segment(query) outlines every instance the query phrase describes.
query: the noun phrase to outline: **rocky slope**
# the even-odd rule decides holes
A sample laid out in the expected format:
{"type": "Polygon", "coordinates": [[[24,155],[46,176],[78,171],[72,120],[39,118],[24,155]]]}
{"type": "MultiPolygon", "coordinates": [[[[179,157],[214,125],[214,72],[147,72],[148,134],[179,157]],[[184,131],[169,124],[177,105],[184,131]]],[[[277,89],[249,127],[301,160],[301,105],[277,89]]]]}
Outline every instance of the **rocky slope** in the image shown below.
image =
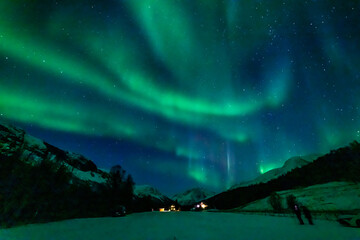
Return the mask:
{"type": "Polygon", "coordinates": [[[95,164],[92,161],[87,159],[82,155],[67,151],[62,150],[28,134],[23,130],[19,128],[5,124],[0,123],[0,154],[10,157],[15,155],[22,161],[32,165],[38,164],[45,159],[63,164],[69,169],[73,176],[74,180],[87,181],[94,183],[105,183],[108,176],[106,172],[99,170],[95,164]]]}

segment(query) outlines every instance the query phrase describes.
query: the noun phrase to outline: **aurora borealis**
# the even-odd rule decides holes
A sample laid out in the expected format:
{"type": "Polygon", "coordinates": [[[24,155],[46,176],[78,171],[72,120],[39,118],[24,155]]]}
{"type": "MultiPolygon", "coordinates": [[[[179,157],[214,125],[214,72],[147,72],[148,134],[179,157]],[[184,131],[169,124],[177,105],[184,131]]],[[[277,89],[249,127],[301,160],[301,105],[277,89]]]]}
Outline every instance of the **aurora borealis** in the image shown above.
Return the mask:
{"type": "Polygon", "coordinates": [[[77,1],[1,0],[0,5],[0,119],[22,127],[31,134],[61,148],[81,153],[93,161],[102,169],[119,163],[133,176],[136,183],[153,185],[165,193],[172,194],[197,186],[201,186],[219,191],[273,168],[281,166],[288,157],[326,152],[360,138],[360,1],[337,1],[315,0],[310,1],[176,0],[131,0],[77,1]]]}

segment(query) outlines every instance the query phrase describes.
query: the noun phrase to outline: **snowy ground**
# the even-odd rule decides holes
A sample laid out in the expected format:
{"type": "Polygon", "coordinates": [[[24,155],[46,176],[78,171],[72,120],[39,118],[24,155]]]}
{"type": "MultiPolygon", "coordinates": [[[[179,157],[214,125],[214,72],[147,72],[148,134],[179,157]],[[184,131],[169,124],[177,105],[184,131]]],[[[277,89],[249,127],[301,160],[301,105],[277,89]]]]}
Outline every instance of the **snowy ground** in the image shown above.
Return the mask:
{"type": "MultiPolygon", "coordinates": [[[[296,198],[298,202],[308,207],[312,211],[328,212],[335,211],[348,211],[359,212],[360,208],[360,183],[338,182],[330,182],[330,183],[315,185],[309,187],[303,188],[294,189],[285,191],[277,192],[280,196],[282,200],[283,207],[287,206],[286,205],[286,198],[289,194],[293,194],[296,198]]],[[[269,211],[273,209],[270,204],[269,204],[268,197],[263,199],[255,201],[247,205],[248,206],[238,208],[239,210],[244,211],[269,211]]]]}
{"type": "Polygon", "coordinates": [[[62,239],[71,240],[97,240],[101,239],[118,240],[127,240],[132,239],[143,240],[183,240],[220,239],[233,240],[237,239],[256,240],[276,239],[309,240],[313,239],[360,240],[360,229],[343,227],[336,222],[321,220],[315,221],[315,226],[307,225],[299,225],[294,218],[251,215],[245,215],[233,213],[187,212],[167,212],[163,213],[156,212],[132,214],[125,217],[115,218],[111,218],[77,219],[51,223],[30,225],[7,229],[0,229],[0,240],[58,240],[62,239]]]}

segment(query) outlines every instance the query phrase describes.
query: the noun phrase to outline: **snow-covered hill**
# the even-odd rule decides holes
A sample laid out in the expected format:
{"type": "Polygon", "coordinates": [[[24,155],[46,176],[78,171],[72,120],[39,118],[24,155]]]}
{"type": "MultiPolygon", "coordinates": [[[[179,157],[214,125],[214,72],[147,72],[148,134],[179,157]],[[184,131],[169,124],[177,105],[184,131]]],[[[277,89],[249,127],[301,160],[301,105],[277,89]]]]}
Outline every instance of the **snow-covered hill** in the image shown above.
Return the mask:
{"type": "Polygon", "coordinates": [[[293,157],[287,160],[282,167],[273,169],[265,173],[250,181],[243,182],[239,184],[237,184],[231,187],[230,190],[238,188],[252,185],[260,183],[265,183],[273,179],[275,179],[287,173],[296,168],[299,168],[303,166],[308,164],[318,158],[321,155],[313,154],[311,155],[303,156],[299,156],[293,157]]]}
{"type": "Polygon", "coordinates": [[[178,202],[181,205],[185,206],[194,204],[203,200],[214,195],[215,195],[215,193],[211,191],[207,190],[203,188],[194,188],[181,193],[177,194],[172,197],[173,200],[178,202]]]}
{"type": "Polygon", "coordinates": [[[33,165],[37,164],[45,159],[55,162],[61,163],[67,167],[75,179],[97,183],[102,183],[106,182],[108,174],[105,172],[98,169],[92,161],[79,154],[62,150],[26,133],[25,131],[19,128],[5,124],[0,123],[0,154],[10,157],[16,155],[21,160],[29,164],[33,165]]]}
{"type": "MultiPolygon", "coordinates": [[[[329,212],[336,211],[347,211],[360,212],[360,183],[338,182],[330,182],[330,183],[315,185],[309,187],[290,190],[277,192],[280,196],[282,200],[282,206],[286,208],[286,197],[291,194],[295,196],[298,202],[303,205],[308,207],[311,211],[325,211],[329,212]]],[[[237,209],[243,211],[267,211],[272,210],[272,208],[268,201],[269,197],[262,199],[258,200],[237,209]]]]}

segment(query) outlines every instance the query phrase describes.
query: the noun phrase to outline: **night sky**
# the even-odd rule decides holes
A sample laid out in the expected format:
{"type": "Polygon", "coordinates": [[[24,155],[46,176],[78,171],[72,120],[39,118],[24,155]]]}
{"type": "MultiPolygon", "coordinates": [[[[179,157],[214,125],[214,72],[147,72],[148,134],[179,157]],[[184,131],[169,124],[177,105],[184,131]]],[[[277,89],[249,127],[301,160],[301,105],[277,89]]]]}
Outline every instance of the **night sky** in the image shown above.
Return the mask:
{"type": "Polygon", "coordinates": [[[360,1],[320,0],[307,1],[185,0],[61,0],[0,0],[0,120],[23,128],[29,133],[63,149],[80,153],[92,160],[101,168],[107,169],[118,163],[133,176],[136,184],[150,184],[169,195],[199,186],[219,191],[281,165],[291,156],[322,153],[360,139],[360,1]]]}

